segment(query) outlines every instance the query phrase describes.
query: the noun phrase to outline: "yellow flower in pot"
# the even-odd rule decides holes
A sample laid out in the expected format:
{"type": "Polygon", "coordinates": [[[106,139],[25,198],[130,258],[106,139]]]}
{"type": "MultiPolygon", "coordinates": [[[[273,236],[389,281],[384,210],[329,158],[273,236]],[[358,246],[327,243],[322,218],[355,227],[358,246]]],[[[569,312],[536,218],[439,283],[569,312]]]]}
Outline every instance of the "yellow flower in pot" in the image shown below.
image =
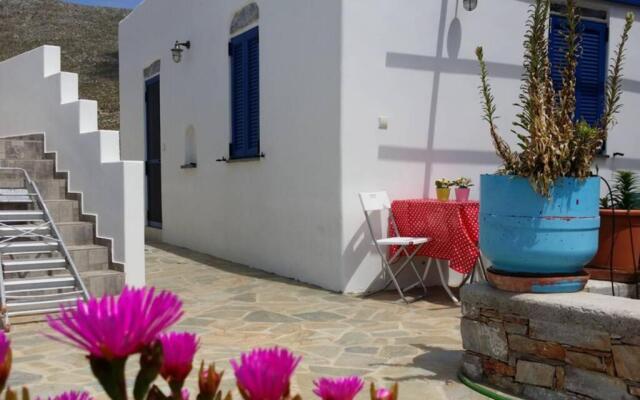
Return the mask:
{"type": "Polygon", "coordinates": [[[441,201],[448,201],[450,196],[450,187],[454,184],[450,180],[443,178],[435,180],[436,187],[437,199],[441,201]]]}

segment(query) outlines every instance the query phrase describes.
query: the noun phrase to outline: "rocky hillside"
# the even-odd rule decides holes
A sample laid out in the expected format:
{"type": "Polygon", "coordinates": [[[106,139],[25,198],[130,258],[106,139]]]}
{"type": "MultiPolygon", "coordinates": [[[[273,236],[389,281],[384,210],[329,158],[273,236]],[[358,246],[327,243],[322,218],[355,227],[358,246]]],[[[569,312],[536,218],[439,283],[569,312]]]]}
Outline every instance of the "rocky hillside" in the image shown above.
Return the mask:
{"type": "Polygon", "coordinates": [[[45,44],[61,46],[62,52],[62,70],[79,74],[80,94],[81,98],[97,100],[99,104],[99,125],[101,129],[119,129],[118,58],[117,36],[118,22],[126,16],[130,10],[93,7],[71,4],[55,0],[0,0],[0,61],[45,44]]]}

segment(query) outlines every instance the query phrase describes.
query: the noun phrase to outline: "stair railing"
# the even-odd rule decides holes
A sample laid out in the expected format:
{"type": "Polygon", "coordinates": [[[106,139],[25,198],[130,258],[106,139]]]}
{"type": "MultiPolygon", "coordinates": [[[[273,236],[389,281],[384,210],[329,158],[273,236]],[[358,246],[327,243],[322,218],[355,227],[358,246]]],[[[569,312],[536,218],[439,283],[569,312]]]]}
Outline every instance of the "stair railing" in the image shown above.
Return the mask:
{"type": "MultiPolygon", "coordinates": [[[[70,273],[76,282],[82,292],[83,300],[88,300],[90,296],[88,291],[82,280],[73,260],[55,223],[37,187],[26,170],[22,168],[8,167],[0,167],[0,171],[16,171],[21,172],[24,176],[27,195],[35,194],[35,200],[43,213],[44,222],[50,225],[53,235],[53,239],[58,242],[60,251],[67,262],[68,268],[70,273]]],[[[3,274],[0,272],[0,294],[3,312],[6,310],[6,296],[4,290],[3,274]]]]}

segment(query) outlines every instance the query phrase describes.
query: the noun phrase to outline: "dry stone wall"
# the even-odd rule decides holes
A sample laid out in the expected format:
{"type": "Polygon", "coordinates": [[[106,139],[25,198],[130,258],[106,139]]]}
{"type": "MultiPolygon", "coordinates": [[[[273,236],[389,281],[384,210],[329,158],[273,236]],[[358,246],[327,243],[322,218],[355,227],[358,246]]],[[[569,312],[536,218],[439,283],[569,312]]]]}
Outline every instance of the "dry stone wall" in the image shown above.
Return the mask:
{"type": "Polygon", "coordinates": [[[461,332],[465,351],[462,362],[462,372],[470,379],[484,382],[516,395],[532,399],[592,399],[615,400],[640,399],[640,301],[588,293],[536,295],[532,294],[515,294],[498,291],[484,284],[466,286],[462,291],[463,313],[461,332]]]}

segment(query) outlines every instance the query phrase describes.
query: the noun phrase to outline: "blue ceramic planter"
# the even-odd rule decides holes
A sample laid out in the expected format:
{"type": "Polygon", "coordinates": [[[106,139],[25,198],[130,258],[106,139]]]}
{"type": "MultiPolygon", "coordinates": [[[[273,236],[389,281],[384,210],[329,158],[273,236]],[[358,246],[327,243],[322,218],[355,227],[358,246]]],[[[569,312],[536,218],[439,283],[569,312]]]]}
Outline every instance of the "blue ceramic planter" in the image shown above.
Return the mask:
{"type": "MultiPolygon", "coordinates": [[[[543,197],[534,191],[526,178],[496,175],[482,175],[481,179],[480,196],[480,246],[483,253],[492,263],[494,269],[501,273],[517,275],[546,276],[570,275],[582,272],[583,268],[594,256],[598,247],[598,233],[600,224],[599,209],[599,178],[589,178],[581,180],[573,178],[561,178],[555,184],[549,199],[543,197]]],[[[572,291],[571,287],[556,291],[572,291]]]]}

